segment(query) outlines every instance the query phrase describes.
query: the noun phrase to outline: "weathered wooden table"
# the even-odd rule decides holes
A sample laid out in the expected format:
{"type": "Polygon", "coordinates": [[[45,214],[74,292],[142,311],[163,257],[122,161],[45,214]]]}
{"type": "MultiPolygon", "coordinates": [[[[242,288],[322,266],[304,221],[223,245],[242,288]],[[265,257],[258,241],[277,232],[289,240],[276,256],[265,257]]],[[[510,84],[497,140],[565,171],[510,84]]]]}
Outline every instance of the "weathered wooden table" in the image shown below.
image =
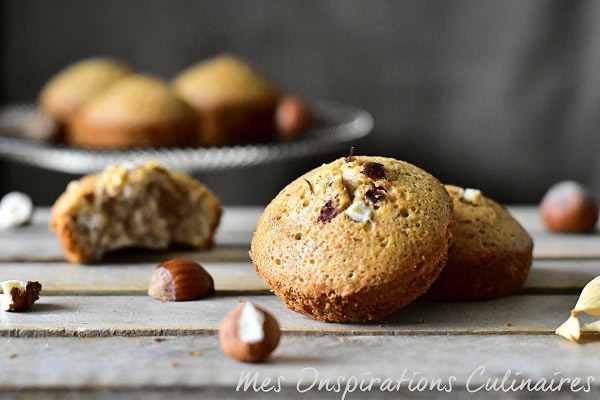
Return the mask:
{"type": "Polygon", "coordinates": [[[552,334],[567,317],[583,285],[600,274],[600,234],[579,235],[549,234],[540,224],[535,207],[511,207],[512,211],[535,239],[534,264],[523,293],[494,301],[463,303],[415,302],[387,319],[369,324],[334,324],[317,322],[286,309],[255,274],[247,253],[260,208],[230,208],[225,211],[213,251],[140,254],[121,253],[98,265],[75,265],[65,262],[57,241],[48,231],[48,209],[37,210],[32,225],[0,233],[0,279],[38,280],[44,285],[40,300],[27,313],[0,312],[0,397],[59,398],[85,396],[89,398],[244,398],[265,396],[279,398],[478,398],[541,397],[553,395],[560,388],[560,398],[597,398],[600,393],[600,340],[577,345],[552,334]],[[217,339],[218,326],[225,313],[237,304],[239,299],[250,300],[274,313],[284,332],[280,345],[266,364],[244,364],[228,358],[221,352],[217,339]],[[145,294],[150,277],[158,262],[177,256],[200,261],[215,278],[217,296],[204,300],[188,302],[161,302],[145,294]]]}

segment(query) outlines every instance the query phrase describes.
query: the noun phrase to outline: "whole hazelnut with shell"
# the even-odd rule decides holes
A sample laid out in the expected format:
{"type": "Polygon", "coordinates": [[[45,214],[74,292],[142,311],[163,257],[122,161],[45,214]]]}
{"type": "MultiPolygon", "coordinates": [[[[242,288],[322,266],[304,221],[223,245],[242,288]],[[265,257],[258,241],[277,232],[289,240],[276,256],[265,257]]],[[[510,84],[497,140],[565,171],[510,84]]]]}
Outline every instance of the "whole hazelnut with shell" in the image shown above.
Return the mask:
{"type": "Polygon", "coordinates": [[[598,204],[585,187],[574,181],[563,181],[553,185],[546,193],[543,198],[540,205],[540,211],[543,223],[550,231],[557,232],[588,232],[594,229],[598,218],[598,204]]]}
{"type": "Polygon", "coordinates": [[[279,102],[276,110],[275,121],[277,135],[280,139],[287,140],[297,139],[303,136],[309,125],[311,120],[310,112],[306,104],[299,98],[295,96],[284,96],[279,102]]]}

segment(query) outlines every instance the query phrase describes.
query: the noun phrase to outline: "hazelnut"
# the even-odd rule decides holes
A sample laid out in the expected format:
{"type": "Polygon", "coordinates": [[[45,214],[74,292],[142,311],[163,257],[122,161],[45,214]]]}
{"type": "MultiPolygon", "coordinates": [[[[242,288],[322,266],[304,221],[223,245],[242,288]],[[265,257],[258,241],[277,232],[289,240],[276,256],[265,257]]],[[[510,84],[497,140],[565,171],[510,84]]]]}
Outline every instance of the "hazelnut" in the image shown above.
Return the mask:
{"type": "Polygon", "coordinates": [[[276,109],[275,122],[277,133],[279,138],[288,140],[300,138],[308,127],[311,119],[308,108],[301,99],[293,96],[286,96],[281,99],[276,109]]]}
{"type": "Polygon", "coordinates": [[[587,232],[592,230],[595,226],[598,216],[598,206],[596,202],[587,190],[577,182],[573,181],[563,181],[552,186],[543,197],[540,207],[541,216],[544,224],[550,231],[561,232],[587,232]]]}
{"type": "Polygon", "coordinates": [[[0,282],[0,287],[2,287],[3,295],[0,299],[1,307],[2,311],[21,311],[26,309],[33,305],[35,301],[39,298],[39,294],[41,290],[42,286],[38,281],[32,281],[9,280],[7,281],[0,282]]]}
{"type": "Polygon", "coordinates": [[[20,192],[10,192],[0,199],[0,229],[7,229],[13,227],[27,224],[31,219],[33,212],[33,202],[29,196],[20,192]]]}
{"type": "Polygon", "coordinates": [[[214,283],[213,279],[207,271],[199,264],[193,261],[178,259],[173,259],[159,264],[153,274],[149,285],[148,294],[153,297],[163,300],[172,301],[186,301],[200,299],[210,294],[214,293],[214,283]]]}
{"type": "Polygon", "coordinates": [[[25,138],[39,141],[46,141],[57,142],[61,141],[64,131],[64,126],[58,118],[40,109],[35,112],[23,127],[23,135],[25,138]]]}
{"type": "Polygon", "coordinates": [[[274,351],[278,344],[281,334],[279,326],[276,320],[271,314],[249,302],[240,304],[228,313],[223,320],[220,326],[218,335],[221,346],[225,354],[239,361],[250,362],[260,362],[265,360],[274,351]]]}

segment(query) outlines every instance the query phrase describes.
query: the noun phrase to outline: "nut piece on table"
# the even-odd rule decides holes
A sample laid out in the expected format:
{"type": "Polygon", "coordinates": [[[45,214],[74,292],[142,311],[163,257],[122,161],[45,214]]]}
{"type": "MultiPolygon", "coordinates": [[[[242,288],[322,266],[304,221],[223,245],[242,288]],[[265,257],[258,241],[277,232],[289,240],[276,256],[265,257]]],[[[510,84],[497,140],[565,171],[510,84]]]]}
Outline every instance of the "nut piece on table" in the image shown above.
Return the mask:
{"type": "Polygon", "coordinates": [[[148,294],[153,297],[163,300],[172,301],[186,301],[199,299],[214,293],[214,283],[213,279],[207,271],[199,264],[193,261],[178,259],[173,259],[162,263],[156,268],[153,274],[149,285],[148,294]]]}
{"type": "Polygon", "coordinates": [[[63,141],[64,125],[59,118],[41,109],[39,109],[34,112],[26,123],[23,128],[23,135],[25,138],[39,141],[58,142],[63,141]]]}
{"type": "Polygon", "coordinates": [[[545,194],[540,205],[541,216],[544,224],[550,231],[559,232],[588,232],[594,229],[598,216],[598,205],[592,196],[585,188],[575,181],[565,181],[554,184],[545,194]]]}
{"type": "Polygon", "coordinates": [[[0,282],[0,287],[2,287],[3,293],[2,297],[0,299],[0,308],[4,311],[21,311],[26,309],[33,305],[35,301],[39,298],[39,294],[41,290],[42,286],[38,281],[31,281],[9,280],[7,281],[0,282]]]}
{"type": "Polygon", "coordinates": [[[310,123],[311,118],[309,109],[302,100],[293,96],[285,96],[279,102],[276,110],[275,123],[278,137],[285,140],[298,139],[304,134],[310,123]]]}
{"type": "Polygon", "coordinates": [[[239,305],[228,313],[223,320],[220,326],[218,335],[221,346],[225,354],[239,361],[250,362],[260,362],[266,360],[278,345],[281,334],[279,326],[276,320],[271,314],[249,302],[246,302],[239,305]]]}
{"type": "Polygon", "coordinates": [[[33,202],[29,196],[20,192],[10,192],[0,199],[0,230],[16,226],[24,225],[29,222],[33,213],[33,202]]]}

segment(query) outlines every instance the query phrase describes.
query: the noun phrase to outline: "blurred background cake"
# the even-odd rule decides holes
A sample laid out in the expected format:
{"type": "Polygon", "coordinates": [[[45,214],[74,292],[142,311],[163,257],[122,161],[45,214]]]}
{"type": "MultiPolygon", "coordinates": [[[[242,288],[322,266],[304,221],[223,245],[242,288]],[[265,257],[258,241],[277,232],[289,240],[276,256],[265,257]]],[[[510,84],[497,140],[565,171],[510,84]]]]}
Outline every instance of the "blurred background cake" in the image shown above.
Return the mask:
{"type": "Polygon", "coordinates": [[[67,66],[50,79],[44,86],[39,97],[39,105],[42,111],[51,116],[61,123],[65,140],[70,141],[75,117],[83,105],[93,97],[105,91],[112,85],[132,72],[129,67],[118,61],[108,58],[97,57],[83,60],[67,66]]]}
{"type": "Polygon", "coordinates": [[[117,148],[183,146],[194,144],[197,122],[193,111],[187,103],[177,97],[167,85],[159,79],[145,75],[130,75],[116,83],[99,95],[94,97],[83,105],[76,118],[72,134],[68,138],[69,143],[91,148],[117,148]]]}
{"type": "Polygon", "coordinates": [[[223,55],[197,64],[190,67],[174,78],[173,85],[175,92],[195,109],[199,122],[197,136],[200,145],[211,145],[245,143],[268,140],[274,136],[275,112],[279,96],[275,86],[244,62],[230,55],[223,55]]]}

